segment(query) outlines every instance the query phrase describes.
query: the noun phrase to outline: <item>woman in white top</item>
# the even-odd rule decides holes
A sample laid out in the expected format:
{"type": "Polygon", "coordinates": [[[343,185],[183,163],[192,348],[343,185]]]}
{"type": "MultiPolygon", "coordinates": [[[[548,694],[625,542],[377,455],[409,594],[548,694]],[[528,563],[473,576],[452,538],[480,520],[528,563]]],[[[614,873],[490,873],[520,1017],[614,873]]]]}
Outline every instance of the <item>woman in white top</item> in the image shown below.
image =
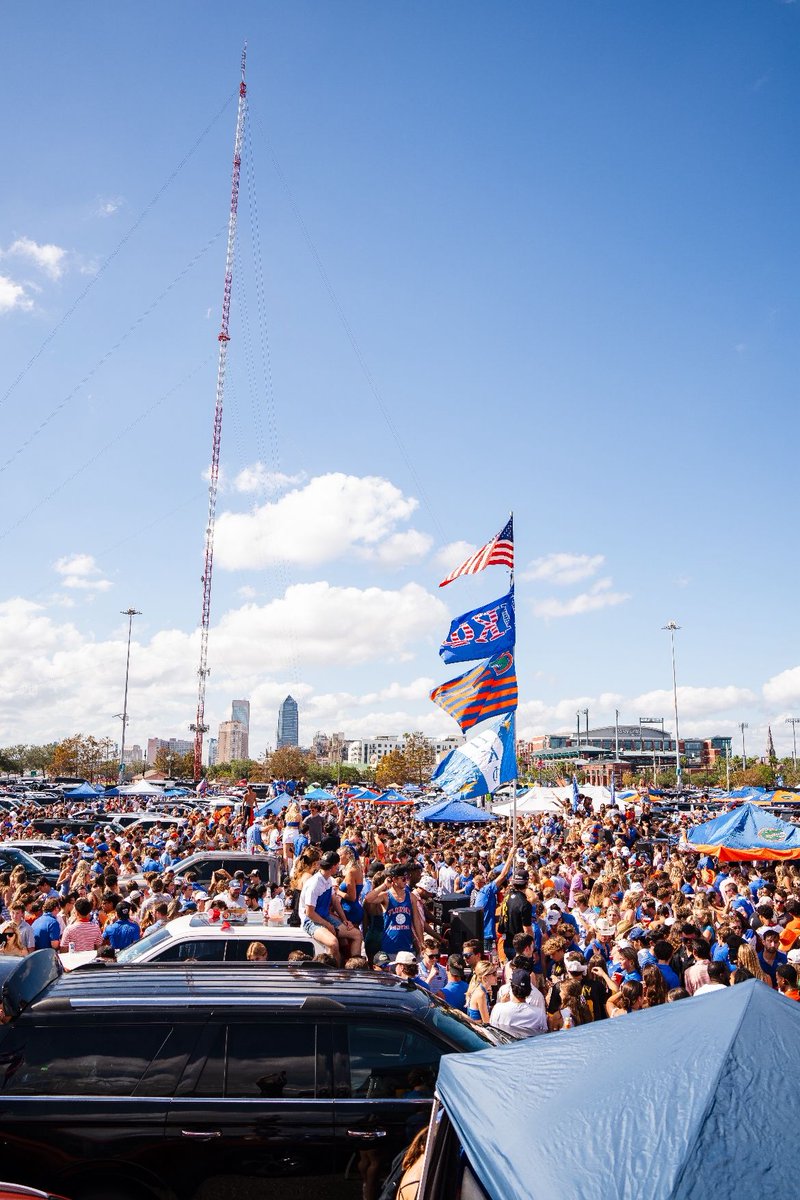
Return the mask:
{"type": "Polygon", "coordinates": [[[282,842],[283,848],[283,856],[287,872],[291,871],[294,855],[294,839],[300,833],[301,811],[296,801],[293,800],[284,812],[284,822],[282,842]]]}

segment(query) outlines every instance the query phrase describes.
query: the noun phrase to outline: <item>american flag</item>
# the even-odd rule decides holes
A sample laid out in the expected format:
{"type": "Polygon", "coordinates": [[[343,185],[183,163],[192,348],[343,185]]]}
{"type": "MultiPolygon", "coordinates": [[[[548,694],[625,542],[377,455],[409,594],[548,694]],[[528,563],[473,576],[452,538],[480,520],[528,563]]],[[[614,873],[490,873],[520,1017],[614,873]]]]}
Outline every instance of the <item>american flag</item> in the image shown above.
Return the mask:
{"type": "Polygon", "coordinates": [[[514,565],[513,521],[513,515],[499,534],[468,558],[439,584],[441,588],[461,576],[478,573],[490,565],[501,565],[513,570],[514,565]]]}

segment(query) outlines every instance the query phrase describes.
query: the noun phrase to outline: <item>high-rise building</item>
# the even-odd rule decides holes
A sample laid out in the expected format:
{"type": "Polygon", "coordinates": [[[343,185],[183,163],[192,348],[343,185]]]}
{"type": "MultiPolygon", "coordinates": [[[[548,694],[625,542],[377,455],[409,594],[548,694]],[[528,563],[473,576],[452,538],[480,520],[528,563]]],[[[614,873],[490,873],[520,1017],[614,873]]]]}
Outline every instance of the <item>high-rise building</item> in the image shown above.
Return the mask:
{"type": "Polygon", "coordinates": [[[247,736],[247,731],[244,725],[237,721],[221,722],[219,728],[217,751],[217,762],[221,764],[230,762],[234,760],[246,758],[247,736]]]}
{"type": "Polygon", "coordinates": [[[146,755],[146,762],[148,766],[153,766],[155,762],[156,756],[161,749],[169,750],[169,743],[164,739],[153,737],[148,739],[146,755]]]}
{"type": "Polygon", "coordinates": [[[208,767],[216,765],[217,761],[218,743],[218,738],[210,738],[208,744],[207,763],[208,767]]]}
{"type": "Polygon", "coordinates": [[[298,708],[297,702],[289,694],[279,707],[277,727],[276,747],[289,746],[299,746],[299,731],[298,708]]]}
{"type": "Polygon", "coordinates": [[[233,700],[231,708],[231,720],[239,723],[244,726],[245,732],[244,751],[241,757],[245,758],[249,758],[249,737],[250,715],[250,704],[249,700],[240,699],[242,700],[233,700]]]}

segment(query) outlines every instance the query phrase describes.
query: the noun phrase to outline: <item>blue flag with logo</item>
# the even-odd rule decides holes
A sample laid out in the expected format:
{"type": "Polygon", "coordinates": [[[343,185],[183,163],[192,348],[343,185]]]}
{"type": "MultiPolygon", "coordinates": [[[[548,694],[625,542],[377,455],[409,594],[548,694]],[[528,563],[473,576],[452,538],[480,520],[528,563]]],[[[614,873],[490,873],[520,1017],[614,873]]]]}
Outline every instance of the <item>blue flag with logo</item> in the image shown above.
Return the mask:
{"type": "Polygon", "coordinates": [[[573,773],[572,780],[572,794],[571,805],[573,814],[577,812],[580,804],[580,797],[578,784],[576,775],[573,773]]]}
{"type": "Polygon", "coordinates": [[[448,635],[438,651],[445,663],[449,663],[488,658],[515,647],[515,618],[514,593],[513,588],[509,593],[494,601],[459,616],[452,621],[448,635]]]}
{"type": "Polygon", "coordinates": [[[431,778],[446,794],[467,800],[493,793],[502,783],[517,779],[514,713],[505,716],[485,722],[480,733],[447,755],[437,767],[431,778]]]}

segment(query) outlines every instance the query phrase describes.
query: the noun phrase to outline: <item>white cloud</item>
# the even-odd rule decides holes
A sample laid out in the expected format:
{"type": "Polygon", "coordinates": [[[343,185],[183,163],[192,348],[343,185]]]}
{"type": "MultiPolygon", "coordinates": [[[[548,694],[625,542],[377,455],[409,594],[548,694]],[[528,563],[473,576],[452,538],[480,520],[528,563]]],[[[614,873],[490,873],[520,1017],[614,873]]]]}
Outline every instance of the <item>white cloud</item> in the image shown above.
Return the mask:
{"type": "MultiPolygon", "coordinates": [[[[365,558],[379,559],[383,544],[395,534],[397,525],[407,520],[417,507],[417,500],[403,495],[390,481],[376,477],[358,477],[332,473],[313,478],[308,484],[246,513],[223,512],[217,521],[216,552],[218,564],[225,569],[258,569],[280,562],[309,566],[341,559],[354,552],[365,558]]],[[[404,554],[408,554],[409,546],[400,544],[404,554]]],[[[386,551],[391,559],[395,546],[386,551]]]]}
{"type": "Polygon", "coordinates": [[[306,482],[306,476],[304,471],[291,476],[281,472],[271,471],[259,460],[254,463],[246,466],[235,476],[233,483],[234,490],[240,493],[251,493],[276,494],[288,488],[306,482]]]}
{"type": "Polygon", "coordinates": [[[382,564],[389,567],[398,568],[409,565],[420,560],[429,552],[433,539],[428,535],[412,529],[393,534],[382,543],[373,551],[368,551],[367,555],[374,558],[382,564]]]}
{"type": "Polygon", "coordinates": [[[595,575],[602,566],[605,560],[603,555],[578,555],[567,553],[553,553],[533,561],[520,578],[527,581],[545,581],[554,585],[566,585],[582,581],[595,575]]]}
{"type": "Polygon", "coordinates": [[[98,197],[97,203],[94,211],[96,216],[105,218],[114,215],[125,203],[124,198],[120,196],[115,196],[111,197],[98,197]]]}
{"type": "Polygon", "coordinates": [[[30,311],[33,307],[33,302],[27,294],[24,286],[4,275],[0,275],[0,315],[16,308],[25,311],[30,311]]]}
{"type": "Polygon", "coordinates": [[[474,544],[463,540],[447,544],[434,556],[434,560],[444,571],[448,573],[455,569],[479,548],[474,544]]]}
{"type": "Polygon", "coordinates": [[[37,267],[54,280],[58,280],[63,274],[67,251],[63,248],[51,243],[39,243],[27,237],[22,237],[15,240],[4,253],[8,256],[21,257],[33,262],[37,267]]]}
{"type": "Polygon", "coordinates": [[[387,701],[406,700],[424,702],[428,701],[430,692],[438,683],[433,678],[425,677],[420,677],[408,684],[402,684],[395,682],[377,692],[367,693],[355,699],[355,703],[362,705],[373,705],[387,701]]]}
{"type": "MultiPolygon", "coordinates": [[[[344,588],[319,582],[289,587],[284,596],[264,605],[246,604],[224,613],[210,631],[210,676],[207,708],[210,724],[228,717],[231,695],[244,694],[254,700],[254,723],[264,744],[274,735],[274,713],[286,693],[309,698],[314,688],[302,678],[320,668],[378,664],[382,673],[390,663],[410,660],[420,642],[431,642],[447,617],[443,602],[414,583],[395,590],[344,588]]],[[[60,608],[49,611],[39,604],[19,598],[0,603],[0,726],[5,740],[46,741],[80,730],[93,733],[118,732],[113,715],[120,710],[128,623],[123,621],[113,636],[98,641],[81,633],[60,608]]],[[[131,657],[131,740],[185,730],[195,710],[199,633],[166,628],[147,638],[145,620],[134,624],[131,657]]],[[[93,581],[91,556],[75,555],[60,561],[63,570],[74,567],[73,580],[93,581]]],[[[314,710],[307,698],[302,716],[304,728],[314,710]]],[[[351,701],[342,704],[354,716],[351,701]]],[[[329,728],[345,728],[339,721],[329,728]]]]}
{"type": "Polygon", "coordinates": [[[773,708],[789,709],[800,704],[800,666],[785,670],[767,680],[763,686],[763,696],[768,705],[773,708]]]}
{"type": "Polygon", "coordinates": [[[580,615],[618,605],[630,599],[630,594],[612,591],[612,582],[610,578],[605,578],[595,582],[590,590],[566,600],[552,597],[534,603],[533,608],[534,615],[544,618],[560,618],[580,615]]]}
{"type": "Polygon", "coordinates": [[[61,577],[61,583],[63,587],[91,591],[106,591],[113,586],[111,581],[103,577],[100,569],[91,555],[83,554],[75,554],[61,558],[54,563],[54,569],[61,577]]]}
{"type": "MultiPolygon", "coordinates": [[[[696,686],[679,686],[677,690],[679,717],[693,720],[727,712],[737,713],[753,706],[757,701],[757,697],[750,689],[729,685],[708,687],[696,686]]],[[[631,707],[643,713],[654,711],[668,719],[673,710],[673,692],[667,688],[644,693],[633,699],[631,707]]]]}
{"type": "Polygon", "coordinates": [[[237,589],[237,595],[246,600],[250,600],[255,598],[257,594],[256,589],[250,585],[244,585],[237,589]]]}

